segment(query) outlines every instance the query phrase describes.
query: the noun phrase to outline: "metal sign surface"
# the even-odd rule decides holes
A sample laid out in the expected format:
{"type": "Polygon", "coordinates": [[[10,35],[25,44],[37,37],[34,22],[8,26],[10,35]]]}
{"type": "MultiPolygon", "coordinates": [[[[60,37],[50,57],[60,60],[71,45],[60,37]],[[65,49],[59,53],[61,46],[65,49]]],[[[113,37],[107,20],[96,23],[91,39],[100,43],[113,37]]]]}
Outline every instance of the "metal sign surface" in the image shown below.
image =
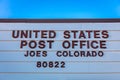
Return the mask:
{"type": "Polygon", "coordinates": [[[120,78],[120,23],[120,19],[50,19],[33,20],[23,19],[12,19],[6,20],[8,19],[3,19],[1,20],[0,21],[0,80],[29,80],[34,80],[32,79],[41,80],[81,80],[79,79],[85,80],[96,79],[94,80],[104,79],[115,80],[113,79],[119,80],[120,78]]]}

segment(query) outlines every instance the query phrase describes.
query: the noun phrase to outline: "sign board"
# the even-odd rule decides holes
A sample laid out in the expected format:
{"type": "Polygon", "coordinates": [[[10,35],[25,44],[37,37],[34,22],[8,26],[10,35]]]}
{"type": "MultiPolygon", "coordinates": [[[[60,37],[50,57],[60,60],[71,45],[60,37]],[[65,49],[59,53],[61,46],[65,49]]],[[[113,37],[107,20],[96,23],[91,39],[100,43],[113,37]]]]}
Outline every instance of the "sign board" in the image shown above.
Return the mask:
{"type": "Polygon", "coordinates": [[[34,80],[32,79],[39,80],[88,80],[93,79],[97,80],[101,79],[101,80],[105,79],[114,80],[114,79],[119,80],[120,78],[120,23],[120,19],[62,19],[56,19],[30,20],[26,19],[26,20],[19,19],[17,20],[13,19],[5,20],[7,19],[4,19],[0,20],[0,80],[34,80]]]}

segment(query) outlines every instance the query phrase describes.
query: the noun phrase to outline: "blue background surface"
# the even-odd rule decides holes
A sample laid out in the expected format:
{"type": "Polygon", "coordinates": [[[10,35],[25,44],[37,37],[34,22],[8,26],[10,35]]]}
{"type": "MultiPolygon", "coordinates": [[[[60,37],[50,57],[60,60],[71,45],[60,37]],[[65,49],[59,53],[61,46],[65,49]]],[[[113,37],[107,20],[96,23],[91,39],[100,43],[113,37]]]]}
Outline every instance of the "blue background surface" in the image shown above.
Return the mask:
{"type": "Polygon", "coordinates": [[[119,18],[120,16],[120,0],[0,0],[0,18],[119,18]]]}

